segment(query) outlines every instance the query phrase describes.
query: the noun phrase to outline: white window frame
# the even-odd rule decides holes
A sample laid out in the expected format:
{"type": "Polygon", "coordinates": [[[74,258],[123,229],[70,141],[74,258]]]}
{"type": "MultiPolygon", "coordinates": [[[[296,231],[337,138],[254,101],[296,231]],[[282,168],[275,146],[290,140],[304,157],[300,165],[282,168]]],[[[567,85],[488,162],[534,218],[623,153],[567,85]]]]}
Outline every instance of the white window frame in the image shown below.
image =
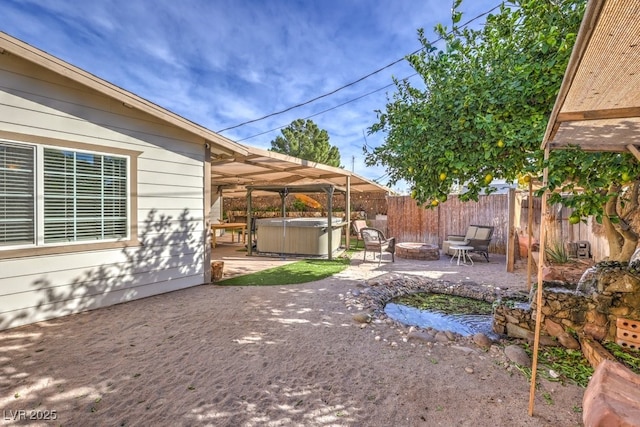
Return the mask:
{"type": "MultiPolygon", "coordinates": [[[[0,257],[7,251],[14,250],[74,246],[90,244],[97,244],[130,241],[132,237],[132,202],[131,197],[132,159],[131,155],[91,149],[85,149],[72,146],[56,145],[18,141],[4,138],[0,138],[0,142],[7,143],[13,145],[34,148],[34,166],[35,170],[34,185],[35,189],[34,214],[34,242],[27,244],[0,246],[0,257]],[[126,163],[125,169],[126,177],[125,183],[126,193],[126,215],[125,236],[117,238],[66,241],[46,243],[44,234],[45,226],[44,175],[44,149],[49,149],[94,155],[106,157],[114,157],[124,159],[126,163]]],[[[77,195],[77,187],[75,190],[77,195]]]]}

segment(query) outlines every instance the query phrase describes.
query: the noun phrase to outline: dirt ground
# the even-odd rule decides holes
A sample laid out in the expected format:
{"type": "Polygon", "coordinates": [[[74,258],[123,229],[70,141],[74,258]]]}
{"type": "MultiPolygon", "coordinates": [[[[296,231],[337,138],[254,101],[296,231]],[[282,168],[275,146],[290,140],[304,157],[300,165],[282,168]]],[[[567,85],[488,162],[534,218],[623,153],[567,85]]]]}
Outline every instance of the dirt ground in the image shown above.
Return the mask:
{"type": "Polygon", "coordinates": [[[415,274],[454,281],[472,280],[504,287],[523,287],[525,280],[522,268],[516,273],[504,273],[504,263],[492,255],[492,262],[460,267],[443,257],[440,261],[424,261],[366,262],[357,257],[346,271],[326,280],[293,286],[235,287],[204,285],[115,306],[0,332],[0,406],[3,425],[28,424],[14,418],[55,416],[55,420],[29,421],[29,425],[81,426],[85,425],[336,426],[581,426],[582,388],[539,380],[533,417],[528,416],[529,382],[517,369],[508,368],[507,358],[497,345],[485,352],[470,340],[452,343],[418,343],[405,339],[407,330],[382,322],[363,325],[354,321],[354,314],[343,298],[351,291],[362,287],[367,280],[386,273],[415,274]]]}

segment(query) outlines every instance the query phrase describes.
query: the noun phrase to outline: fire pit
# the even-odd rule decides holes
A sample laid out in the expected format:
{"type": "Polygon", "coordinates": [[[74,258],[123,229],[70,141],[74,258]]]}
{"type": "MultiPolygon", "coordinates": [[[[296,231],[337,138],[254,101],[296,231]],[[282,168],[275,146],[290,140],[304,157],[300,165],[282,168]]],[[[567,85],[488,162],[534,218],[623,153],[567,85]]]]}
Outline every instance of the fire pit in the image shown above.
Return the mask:
{"type": "Polygon", "coordinates": [[[404,242],[396,244],[395,254],[400,258],[426,260],[440,260],[440,251],[438,246],[433,244],[420,243],[416,242],[404,242]]]}

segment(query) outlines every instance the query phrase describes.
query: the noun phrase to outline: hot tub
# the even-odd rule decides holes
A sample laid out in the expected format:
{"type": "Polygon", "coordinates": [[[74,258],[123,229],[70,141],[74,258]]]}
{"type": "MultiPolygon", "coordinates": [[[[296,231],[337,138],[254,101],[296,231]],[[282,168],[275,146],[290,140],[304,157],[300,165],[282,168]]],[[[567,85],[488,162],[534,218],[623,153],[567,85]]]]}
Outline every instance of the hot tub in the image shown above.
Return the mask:
{"type": "MultiPolygon", "coordinates": [[[[329,230],[327,218],[265,218],[256,220],[257,252],[268,253],[317,256],[329,255],[329,230]]],[[[340,247],[343,220],[339,217],[332,217],[331,254],[340,247]]]]}

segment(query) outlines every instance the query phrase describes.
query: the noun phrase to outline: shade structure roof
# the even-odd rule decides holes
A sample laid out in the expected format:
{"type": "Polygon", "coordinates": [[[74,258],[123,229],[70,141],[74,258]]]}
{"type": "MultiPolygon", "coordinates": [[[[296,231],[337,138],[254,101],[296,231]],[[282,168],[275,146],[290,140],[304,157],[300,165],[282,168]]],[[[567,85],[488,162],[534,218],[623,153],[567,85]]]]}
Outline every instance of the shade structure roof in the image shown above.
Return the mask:
{"type": "Polygon", "coordinates": [[[551,149],[577,145],[588,151],[608,151],[619,152],[630,151],[637,157],[640,143],[640,4],[637,0],[589,0],[578,36],[541,146],[551,149]]]}
{"type": "MultiPolygon", "coordinates": [[[[254,147],[245,146],[246,152],[222,153],[212,155],[211,164],[211,188],[220,188],[224,196],[232,198],[246,197],[246,186],[273,186],[280,187],[288,185],[296,186],[314,184],[327,184],[339,187],[350,187],[351,192],[355,193],[368,192],[378,192],[393,193],[390,189],[375,182],[344,169],[330,166],[254,147]]],[[[269,193],[258,187],[252,194],[256,195],[265,195],[269,193]]]]}

